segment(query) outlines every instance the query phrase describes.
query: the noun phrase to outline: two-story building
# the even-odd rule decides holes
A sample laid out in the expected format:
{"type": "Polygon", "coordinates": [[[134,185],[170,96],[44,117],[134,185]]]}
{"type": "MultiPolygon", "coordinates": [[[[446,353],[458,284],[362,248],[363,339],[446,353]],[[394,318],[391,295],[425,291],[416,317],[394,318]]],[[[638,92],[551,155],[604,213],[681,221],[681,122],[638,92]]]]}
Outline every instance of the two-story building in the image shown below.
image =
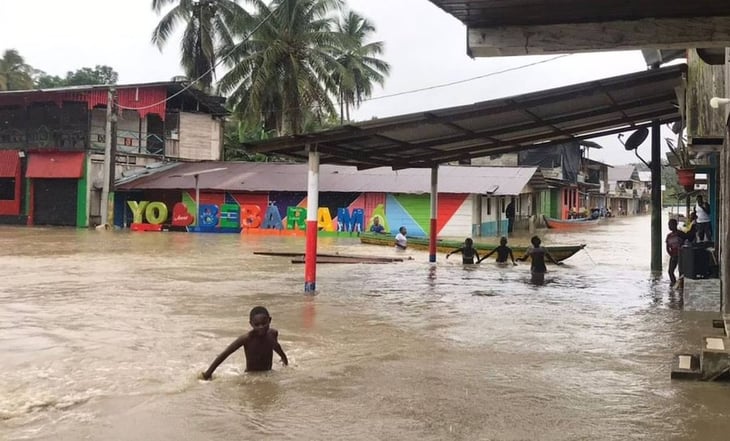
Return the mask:
{"type": "Polygon", "coordinates": [[[608,173],[609,185],[609,207],[614,215],[633,215],[645,212],[645,207],[642,207],[641,200],[645,193],[645,186],[641,181],[636,167],[632,165],[625,165],[611,168],[608,173]]]}
{"type": "MultiPolygon", "coordinates": [[[[38,90],[0,92],[0,223],[86,227],[99,222],[104,170],[104,155],[109,85],[97,85],[38,90]]],[[[209,96],[181,81],[114,86],[118,108],[116,139],[115,175],[121,176],[130,169],[157,162],[195,160],[219,160],[222,156],[223,117],[227,114],[223,98],[209,96]]]]}
{"type": "Polygon", "coordinates": [[[588,147],[576,142],[569,142],[557,145],[526,150],[516,153],[473,159],[472,165],[499,166],[538,167],[547,184],[546,188],[536,188],[534,194],[523,195],[517,203],[516,224],[517,228],[527,227],[526,220],[534,214],[541,220],[542,215],[559,219],[568,219],[571,213],[582,213],[593,208],[602,208],[607,206],[608,183],[608,169],[612,166],[587,158],[588,147]]]}

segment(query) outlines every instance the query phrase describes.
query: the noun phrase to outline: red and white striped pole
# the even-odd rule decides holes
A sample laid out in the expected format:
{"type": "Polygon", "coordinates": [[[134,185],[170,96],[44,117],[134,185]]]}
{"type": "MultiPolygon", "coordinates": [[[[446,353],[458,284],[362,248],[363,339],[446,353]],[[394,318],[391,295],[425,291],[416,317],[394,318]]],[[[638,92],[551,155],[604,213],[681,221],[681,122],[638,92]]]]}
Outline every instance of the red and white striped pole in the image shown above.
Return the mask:
{"type": "Polygon", "coordinates": [[[437,240],[437,223],[438,201],[438,164],[431,169],[431,183],[430,206],[430,229],[429,252],[429,262],[434,263],[436,262],[437,240]]]}
{"type": "Polygon", "coordinates": [[[316,273],[317,251],[317,234],[318,230],[317,219],[319,188],[319,164],[320,158],[316,148],[309,147],[309,153],[308,164],[309,166],[308,177],[306,236],[305,267],[305,294],[310,294],[314,295],[316,292],[316,273]]]}

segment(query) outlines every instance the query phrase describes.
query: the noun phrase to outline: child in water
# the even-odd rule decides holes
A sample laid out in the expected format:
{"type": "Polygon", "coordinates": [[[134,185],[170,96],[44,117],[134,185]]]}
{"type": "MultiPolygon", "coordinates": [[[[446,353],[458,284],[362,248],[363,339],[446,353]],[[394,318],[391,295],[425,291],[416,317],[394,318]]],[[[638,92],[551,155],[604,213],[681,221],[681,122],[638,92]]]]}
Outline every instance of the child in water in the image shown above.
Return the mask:
{"type": "Polygon", "coordinates": [[[541,239],[537,236],[533,236],[531,239],[532,246],[528,248],[523,257],[516,259],[519,261],[525,261],[528,257],[531,258],[531,268],[532,282],[536,284],[544,284],[544,276],[547,271],[545,264],[546,256],[549,260],[557,265],[562,265],[562,263],[555,260],[550,254],[547,249],[541,246],[541,239]]]}
{"type": "Polygon", "coordinates": [[[288,366],[288,359],[278,341],[278,330],[270,328],[271,318],[267,309],[261,306],[256,306],[250,312],[250,324],[252,328],[248,333],[239,337],[233,342],[215,359],[207,370],[201,374],[202,379],[211,380],[214,370],[228,357],[243,345],[246,359],[246,371],[271,371],[272,365],[273,351],[279,355],[283,364],[288,366]]]}
{"type": "Polygon", "coordinates": [[[514,257],[511,248],[507,246],[507,237],[501,237],[499,246],[491,251],[482,258],[478,260],[478,263],[486,259],[496,252],[497,256],[496,263],[507,263],[507,258],[509,257],[514,265],[518,265],[517,264],[514,257]]]}
{"type": "Polygon", "coordinates": [[[407,230],[405,226],[401,226],[399,229],[399,233],[395,236],[395,245],[396,249],[405,251],[407,247],[407,237],[406,239],[407,230]]]}
{"type": "Polygon", "coordinates": [[[475,256],[477,260],[477,264],[480,260],[477,250],[473,246],[473,240],[470,238],[466,238],[464,242],[463,246],[451,252],[446,255],[446,260],[451,255],[457,253],[462,253],[462,264],[474,264],[475,256]]]}

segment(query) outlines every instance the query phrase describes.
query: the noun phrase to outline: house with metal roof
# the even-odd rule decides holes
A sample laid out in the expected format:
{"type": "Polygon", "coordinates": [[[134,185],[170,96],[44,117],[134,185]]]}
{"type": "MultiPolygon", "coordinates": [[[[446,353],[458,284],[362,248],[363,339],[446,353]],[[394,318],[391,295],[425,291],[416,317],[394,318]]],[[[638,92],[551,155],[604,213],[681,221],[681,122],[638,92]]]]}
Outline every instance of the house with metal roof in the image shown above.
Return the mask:
{"type": "Polygon", "coordinates": [[[222,152],[222,117],[227,114],[223,98],[206,95],[183,82],[161,82],[144,84],[79,86],[50,89],[0,92],[0,223],[39,225],[60,225],[84,227],[99,222],[104,176],[103,164],[107,138],[107,121],[114,118],[106,113],[110,89],[114,90],[116,112],[115,133],[109,141],[116,151],[114,172],[119,173],[165,159],[190,160],[219,160],[222,152]]]}
{"type": "Polygon", "coordinates": [[[640,180],[638,171],[634,165],[625,165],[611,168],[608,173],[609,187],[609,207],[615,215],[633,215],[646,212],[646,207],[642,206],[642,198],[647,199],[644,191],[645,187],[640,180]]]}
{"type": "MultiPolygon", "coordinates": [[[[120,227],[150,223],[143,213],[135,219],[135,211],[141,204],[158,202],[166,206],[164,219],[159,219],[159,212],[154,213],[154,224],[163,230],[166,226],[189,227],[204,213],[217,213],[220,220],[238,218],[239,225],[247,232],[301,230],[305,218],[308,165],[299,163],[197,162],[173,164],[120,179],[117,183],[115,222],[120,227]]],[[[395,170],[385,167],[360,170],[351,166],[322,165],[320,169],[319,228],[322,233],[351,233],[369,229],[374,217],[380,217],[387,230],[394,231],[405,225],[412,237],[429,235],[430,169],[395,170]]],[[[444,166],[439,169],[440,187],[438,197],[438,235],[445,237],[484,236],[506,234],[507,228],[505,209],[511,198],[526,202],[521,211],[540,217],[540,205],[531,203],[547,185],[537,167],[500,167],[444,166]]],[[[143,229],[155,229],[145,225],[143,229]]]]}

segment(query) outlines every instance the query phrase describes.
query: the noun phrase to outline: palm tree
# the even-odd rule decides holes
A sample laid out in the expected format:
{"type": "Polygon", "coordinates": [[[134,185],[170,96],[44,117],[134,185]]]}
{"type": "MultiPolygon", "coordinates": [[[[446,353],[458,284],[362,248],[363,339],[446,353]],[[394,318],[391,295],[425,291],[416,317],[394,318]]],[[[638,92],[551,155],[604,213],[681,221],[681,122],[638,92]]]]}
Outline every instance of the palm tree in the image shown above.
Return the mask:
{"type": "Polygon", "coordinates": [[[342,35],[334,30],[336,24],[332,13],[343,6],[343,0],[273,0],[268,5],[262,0],[249,0],[255,10],[254,22],[248,21],[239,25],[237,32],[242,36],[256,29],[249,37],[224,50],[228,55],[225,61],[230,70],[219,81],[219,91],[230,95],[229,99],[242,119],[261,125],[267,129],[275,129],[280,134],[295,134],[303,132],[305,118],[310,112],[323,119],[336,113],[332,97],[336,92],[336,85],[331,73],[338,70],[337,54],[341,52],[345,40],[342,35]]]}
{"type": "Polygon", "coordinates": [[[230,26],[237,20],[248,15],[244,9],[234,0],[152,0],[152,9],[159,14],[163,8],[171,4],[176,4],[162,18],[154,30],[151,38],[152,42],[161,50],[167,42],[178,24],[182,22],[186,23],[181,43],[181,63],[188,77],[194,79],[200,78],[201,89],[211,90],[217,58],[217,49],[221,46],[230,46],[233,42],[231,35],[230,26]]]}
{"type": "Polygon", "coordinates": [[[3,56],[0,60],[0,91],[15,90],[24,90],[33,89],[34,85],[33,76],[36,72],[30,65],[26,64],[22,56],[15,49],[8,49],[3,54],[3,56]]]}
{"type": "Polygon", "coordinates": [[[337,58],[339,67],[333,74],[333,78],[337,86],[340,105],[340,121],[350,120],[350,107],[358,107],[367,98],[371,97],[374,82],[383,86],[386,77],[390,71],[390,67],[388,63],[376,57],[382,54],[384,46],[381,41],[364,44],[371,34],[375,32],[375,27],[366,19],[354,12],[350,11],[338,22],[337,31],[347,37],[346,44],[341,54],[337,58]]]}

